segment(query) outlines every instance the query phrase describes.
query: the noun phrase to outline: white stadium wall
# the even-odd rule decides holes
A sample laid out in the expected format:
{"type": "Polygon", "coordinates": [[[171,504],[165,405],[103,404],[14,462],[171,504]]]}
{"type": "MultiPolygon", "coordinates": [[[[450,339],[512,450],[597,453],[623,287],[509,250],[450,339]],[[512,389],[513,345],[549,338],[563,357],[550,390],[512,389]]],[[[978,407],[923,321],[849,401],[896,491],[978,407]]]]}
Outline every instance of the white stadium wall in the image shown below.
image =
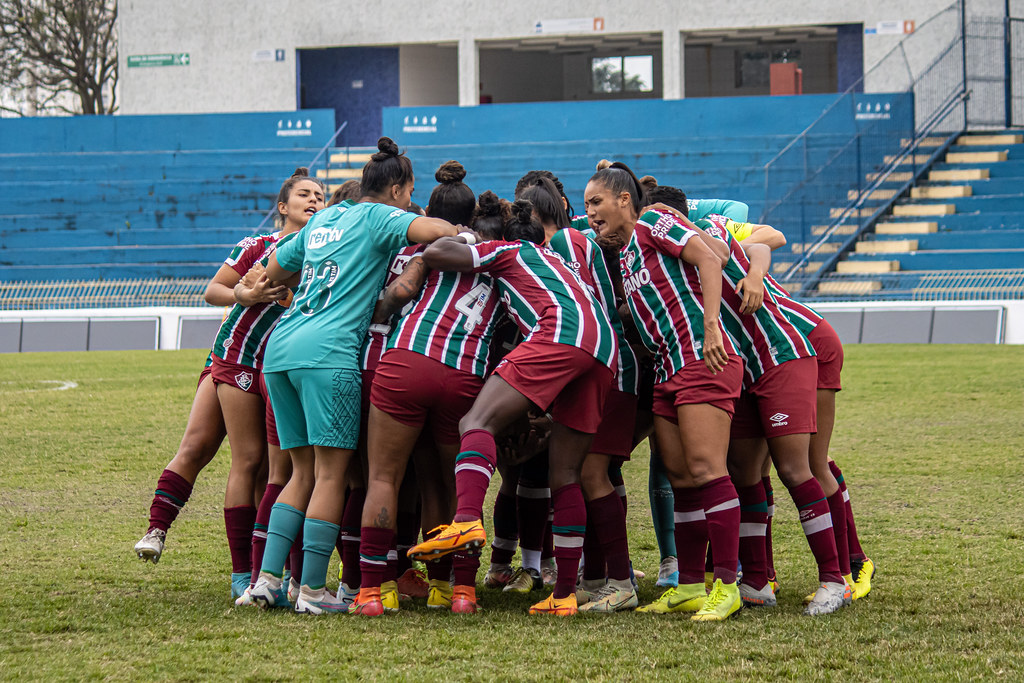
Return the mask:
{"type": "MultiPolygon", "coordinates": [[[[683,81],[694,73],[689,60],[701,58],[686,47],[687,36],[700,31],[863,24],[869,30],[883,22],[922,22],[949,5],[948,0],[865,0],[861,2],[782,0],[770,3],[658,0],[648,3],[520,0],[514,3],[482,2],[263,2],[184,0],[164,4],[150,0],[121,0],[120,7],[121,113],[132,114],[290,110],[298,106],[297,50],[346,46],[389,46],[401,48],[401,104],[477,104],[483,76],[501,77],[500,65],[489,64],[485,52],[492,41],[531,40],[528,49],[543,48],[542,39],[579,31],[607,38],[628,34],[662,37],[656,47],[665,77],[663,90],[650,95],[676,100],[688,90],[683,81]],[[583,31],[578,20],[598,20],[597,30],[583,31]],[[537,34],[537,21],[550,28],[537,34]]],[[[579,81],[565,76],[573,60],[566,58],[548,71],[553,77],[539,96],[571,100],[579,81]]],[[[899,41],[901,34],[864,32],[863,65],[865,72],[899,41]]],[[[1001,15],[1002,0],[968,0],[968,12],[1001,15]]],[[[713,88],[692,90],[703,96],[716,94],[713,88]]],[[[819,55],[807,54],[802,59],[819,63],[819,55]]],[[[815,85],[808,79],[805,91],[815,85]]]]}

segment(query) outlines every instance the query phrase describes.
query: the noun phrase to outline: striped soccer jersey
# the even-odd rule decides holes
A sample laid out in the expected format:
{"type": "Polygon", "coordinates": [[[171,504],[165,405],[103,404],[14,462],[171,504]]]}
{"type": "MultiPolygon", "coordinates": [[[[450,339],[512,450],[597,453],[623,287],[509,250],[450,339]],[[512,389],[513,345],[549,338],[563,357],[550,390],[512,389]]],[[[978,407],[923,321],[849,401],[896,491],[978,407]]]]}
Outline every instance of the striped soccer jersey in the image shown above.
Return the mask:
{"type": "Polygon", "coordinates": [[[589,287],[606,314],[616,334],[618,344],[617,373],[617,387],[619,391],[630,394],[636,394],[638,382],[638,362],[632,349],[626,340],[623,326],[616,307],[612,278],[600,247],[591,238],[574,228],[566,228],[556,232],[549,241],[548,248],[559,254],[585,284],[589,287]]]}
{"type": "MultiPolygon", "coordinates": [[[[388,340],[394,324],[394,319],[390,325],[369,325],[361,356],[361,369],[366,370],[376,366],[388,346],[388,340]]],[[[381,291],[378,300],[383,297],[386,290],[404,271],[410,260],[424,249],[423,245],[416,244],[405,247],[398,252],[391,262],[381,291]]],[[[396,317],[404,316],[412,306],[412,301],[398,313],[396,317]]]]}
{"type": "Polygon", "coordinates": [[[618,352],[615,333],[605,313],[589,290],[557,253],[525,241],[513,242],[495,240],[471,245],[474,267],[471,272],[488,273],[495,281],[506,309],[522,331],[526,341],[539,340],[575,346],[591,355],[614,371],[618,352]]]}
{"type": "Polygon", "coordinates": [[[725,227],[728,219],[719,215],[713,215],[695,224],[707,233],[728,243],[730,250],[730,262],[723,268],[722,307],[722,320],[745,362],[745,376],[748,386],[752,385],[769,369],[790,360],[816,356],[813,348],[804,334],[799,331],[781,310],[773,292],[766,287],[762,307],[752,315],[743,315],[739,313],[743,298],[736,293],[736,287],[749,271],[750,262],[742,248],[725,227]]]}
{"type": "MultiPolygon", "coordinates": [[[[698,268],[682,260],[682,252],[690,238],[700,239],[696,232],[678,222],[672,216],[649,210],[639,218],[631,238],[620,251],[620,266],[627,300],[642,341],[654,356],[656,383],[664,382],[680,371],[687,363],[703,362],[704,308],[698,268]]],[[[719,323],[722,338],[728,352],[736,354],[730,339],[719,323]]]]}
{"type": "MultiPolygon", "coordinates": [[[[287,309],[289,303],[281,302],[259,303],[249,307],[236,303],[228,311],[219,329],[213,348],[213,353],[225,361],[257,369],[261,368],[265,346],[271,332],[279,319],[287,309]]],[[[243,277],[256,262],[266,266],[271,255],[278,245],[285,243],[298,233],[292,233],[283,237],[278,233],[257,235],[245,238],[235,247],[225,262],[243,277]]]]}

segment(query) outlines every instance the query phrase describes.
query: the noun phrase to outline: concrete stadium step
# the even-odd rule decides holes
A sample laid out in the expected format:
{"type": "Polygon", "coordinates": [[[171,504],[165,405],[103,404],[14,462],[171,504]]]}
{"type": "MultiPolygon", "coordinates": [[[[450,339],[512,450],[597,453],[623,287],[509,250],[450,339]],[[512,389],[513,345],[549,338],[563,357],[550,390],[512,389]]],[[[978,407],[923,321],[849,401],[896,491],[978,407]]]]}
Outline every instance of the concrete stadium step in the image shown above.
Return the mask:
{"type": "Polygon", "coordinates": [[[1002,178],[1006,177],[1015,178],[1024,178],[1024,160],[1011,160],[995,163],[948,164],[944,163],[937,163],[929,171],[971,170],[987,170],[990,178],[1002,178]]]}
{"type": "Polygon", "coordinates": [[[919,234],[933,233],[938,231],[938,223],[927,221],[909,221],[907,222],[880,222],[875,225],[875,233],[881,235],[896,235],[919,234]]]}
{"type": "Polygon", "coordinates": [[[1024,143],[1024,135],[1017,133],[986,134],[967,134],[959,136],[954,144],[965,146],[1002,145],[1007,145],[1020,144],[1024,143]]]}
{"type": "Polygon", "coordinates": [[[204,262],[210,264],[210,277],[229,253],[234,244],[204,244],[200,245],[176,245],[172,250],[164,246],[100,246],[57,248],[49,247],[10,249],[0,250],[0,267],[24,267],[42,263],[48,264],[51,269],[99,263],[116,264],[141,263],[204,262]]]}
{"type": "Polygon", "coordinates": [[[959,169],[933,170],[928,173],[928,180],[931,182],[959,182],[964,181],[987,180],[991,171],[987,168],[974,168],[972,169],[959,169]]]}
{"type": "MultiPolygon", "coordinates": [[[[1019,268],[1024,261],[1024,249],[1008,249],[986,250],[958,249],[954,250],[932,250],[886,255],[885,260],[899,260],[901,270],[961,270],[1007,268],[1019,268]]],[[[847,260],[873,260],[870,255],[852,253],[847,260]]]]}
{"type": "MultiPolygon", "coordinates": [[[[962,186],[971,187],[971,196],[977,197],[996,196],[1010,196],[1015,194],[1019,194],[1020,189],[1024,186],[1024,178],[994,178],[990,179],[976,180],[962,186]]],[[[929,183],[926,187],[957,187],[961,185],[942,185],[934,183],[929,183]]]]}
{"type": "Polygon", "coordinates": [[[79,247],[161,246],[173,249],[195,245],[199,241],[206,244],[219,244],[228,245],[223,256],[226,258],[231,248],[245,237],[253,233],[253,229],[239,228],[204,228],[200,230],[174,229],[139,229],[135,227],[128,229],[123,226],[102,230],[85,230],[78,228],[63,228],[24,230],[0,230],[0,254],[10,249],[38,248],[40,244],[59,245],[60,248],[79,247]]]}
{"type": "MultiPolygon", "coordinates": [[[[201,262],[155,262],[113,263],[101,261],[95,263],[87,264],[65,265],[60,267],[59,274],[60,278],[66,280],[107,280],[149,278],[209,278],[219,265],[217,263],[201,262]]],[[[45,281],[54,280],[55,270],[52,265],[34,265],[11,266],[0,269],[0,281],[8,282],[25,281],[45,281]]]]}
{"type": "Polygon", "coordinates": [[[1008,160],[1009,150],[994,150],[991,151],[951,152],[947,153],[945,157],[945,163],[952,164],[962,164],[1002,162],[1008,160]]]}
{"type": "Polygon", "coordinates": [[[0,215],[0,234],[17,231],[30,232],[38,230],[48,230],[69,229],[83,232],[112,230],[118,228],[178,230],[194,238],[202,233],[193,231],[235,226],[242,236],[254,231],[270,210],[218,211],[179,211],[173,208],[165,211],[97,212],[0,215]]]}
{"type": "MultiPolygon", "coordinates": [[[[930,221],[937,222],[939,230],[999,229],[1015,229],[1024,228],[1024,212],[1008,212],[1004,213],[988,212],[984,213],[973,212],[951,215],[930,217],[930,221]]],[[[919,217],[909,217],[889,216],[884,218],[885,223],[908,223],[921,222],[919,217]]]]}
{"type": "Polygon", "coordinates": [[[971,185],[948,185],[946,186],[934,185],[911,187],[911,199],[943,199],[969,197],[973,195],[973,189],[971,185]]]}
{"type": "Polygon", "coordinates": [[[895,272],[900,270],[900,264],[898,260],[846,260],[840,261],[836,264],[836,272],[840,274],[853,275],[860,275],[895,272]]]}
{"type": "Polygon", "coordinates": [[[887,254],[906,253],[913,252],[918,250],[918,240],[914,239],[894,240],[874,240],[866,239],[856,243],[854,253],[859,254],[887,254]]]}
{"type": "Polygon", "coordinates": [[[956,213],[956,204],[905,204],[897,205],[892,208],[892,212],[893,216],[910,217],[947,215],[956,213]]]}
{"type": "Polygon", "coordinates": [[[881,281],[875,280],[836,280],[832,281],[823,281],[818,284],[817,291],[824,295],[848,295],[852,296],[865,297],[881,289],[882,285],[881,281]]]}
{"type": "Polygon", "coordinates": [[[998,250],[1006,248],[1024,248],[1024,229],[1012,230],[990,230],[978,229],[976,230],[935,232],[916,235],[912,238],[895,240],[885,235],[869,235],[862,241],[857,244],[857,253],[865,253],[873,247],[865,246],[862,250],[861,245],[887,245],[891,243],[910,242],[916,243],[916,247],[906,251],[945,250],[970,250],[985,249],[998,250]]]}
{"type": "MultiPolygon", "coordinates": [[[[908,203],[902,201],[893,207],[893,215],[944,215],[940,213],[934,214],[913,213],[909,207],[951,207],[950,213],[988,213],[1011,212],[1024,212],[1024,194],[1015,193],[1013,194],[989,195],[945,199],[940,203],[908,203]]],[[[935,212],[942,209],[936,208],[935,212]]]]}

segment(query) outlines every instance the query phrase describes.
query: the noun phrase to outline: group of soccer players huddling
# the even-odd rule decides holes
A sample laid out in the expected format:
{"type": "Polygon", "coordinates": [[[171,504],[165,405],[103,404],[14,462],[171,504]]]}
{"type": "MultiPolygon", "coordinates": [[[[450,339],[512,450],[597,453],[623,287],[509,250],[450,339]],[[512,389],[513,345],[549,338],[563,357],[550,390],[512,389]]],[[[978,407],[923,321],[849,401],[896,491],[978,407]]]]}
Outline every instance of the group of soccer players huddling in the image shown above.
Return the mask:
{"type": "Polygon", "coordinates": [[[224,505],[235,605],[372,616],[394,611],[410,596],[455,613],[476,613],[485,496],[496,468],[503,479],[493,510],[491,560],[483,585],[512,592],[553,591],[530,608],[530,614],[574,615],[578,612],[688,613],[696,621],[723,621],[742,607],[774,607],[779,587],[772,558],[772,464],[792,498],[818,571],[818,586],[805,600],[807,615],[831,614],[870,592],[874,566],[860,547],[843,475],[828,453],[844,352],[834,329],[816,312],[797,301],[770,276],[771,249],[786,243],[778,229],[747,222],[747,206],[739,201],[687,199],[682,191],[636,175],[623,163],[602,161],[585,188],[585,215],[575,217],[561,184],[550,171],[530,171],[518,182],[511,204],[489,190],[477,197],[463,181],[467,171],[454,160],[440,166],[425,214],[412,204],[413,165],[391,139],[381,138],[359,181],[346,182],[325,206],[325,186],[301,168],[283,184],[277,200],[278,231],[244,238],[206,288],[206,301],[228,309],[200,380],[181,446],[158,480],[147,533],[134,547],[140,559],[159,561],[168,530],[226,435],[232,455],[224,505]],[[626,496],[621,470],[637,443],[651,439],[650,502],[662,560],[656,584],[668,588],[655,602],[640,607],[627,539],[626,496]],[[338,591],[327,589],[328,561],[336,548],[342,558],[338,591]],[[522,566],[511,566],[518,546],[522,566]]]}

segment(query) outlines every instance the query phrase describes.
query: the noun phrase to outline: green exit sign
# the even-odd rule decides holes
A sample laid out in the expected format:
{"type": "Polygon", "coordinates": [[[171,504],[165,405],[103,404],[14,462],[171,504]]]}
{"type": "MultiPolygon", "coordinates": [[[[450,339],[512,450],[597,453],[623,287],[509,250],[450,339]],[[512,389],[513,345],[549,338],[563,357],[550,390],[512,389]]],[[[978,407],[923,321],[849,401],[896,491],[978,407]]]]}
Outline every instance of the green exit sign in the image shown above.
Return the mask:
{"type": "Polygon", "coordinates": [[[127,64],[128,68],[141,67],[187,66],[191,63],[189,53],[175,53],[171,54],[131,55],[127,57],[127,64]]]}

